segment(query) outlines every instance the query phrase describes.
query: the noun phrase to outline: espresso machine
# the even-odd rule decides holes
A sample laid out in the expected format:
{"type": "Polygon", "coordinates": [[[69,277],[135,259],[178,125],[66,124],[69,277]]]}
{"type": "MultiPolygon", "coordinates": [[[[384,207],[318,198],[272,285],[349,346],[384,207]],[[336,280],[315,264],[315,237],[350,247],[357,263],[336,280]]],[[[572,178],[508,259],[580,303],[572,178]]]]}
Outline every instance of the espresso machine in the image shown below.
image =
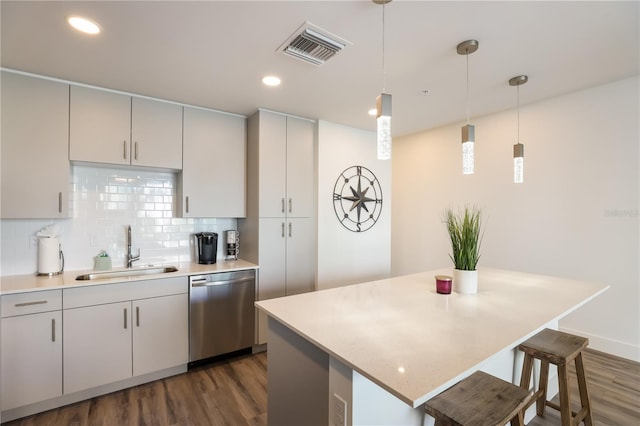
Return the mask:
{"type": "Polygon", "coordinates": [[[225,260],[237,260],[239,253],[239,232],[236,230],[226,230],[225,233],[225,252],[226,250],[225,256],[225,260]]]}

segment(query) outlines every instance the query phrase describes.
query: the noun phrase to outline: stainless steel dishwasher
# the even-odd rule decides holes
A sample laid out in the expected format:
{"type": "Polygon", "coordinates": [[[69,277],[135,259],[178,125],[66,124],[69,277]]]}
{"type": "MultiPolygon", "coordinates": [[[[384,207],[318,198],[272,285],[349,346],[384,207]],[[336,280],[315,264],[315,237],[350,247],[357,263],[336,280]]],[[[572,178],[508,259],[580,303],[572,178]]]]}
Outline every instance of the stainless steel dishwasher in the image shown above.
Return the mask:
{"type": "Polygon", "coordinates": [[[189,276],[190,290],[190,300],[189,323],[190,336],[189,343],[189,361],[191,362],[252,347],[254,340],[255,318],[255,285],[256,273],[254,269],[229,272],[223,272],[199,275],[189,276]]]}

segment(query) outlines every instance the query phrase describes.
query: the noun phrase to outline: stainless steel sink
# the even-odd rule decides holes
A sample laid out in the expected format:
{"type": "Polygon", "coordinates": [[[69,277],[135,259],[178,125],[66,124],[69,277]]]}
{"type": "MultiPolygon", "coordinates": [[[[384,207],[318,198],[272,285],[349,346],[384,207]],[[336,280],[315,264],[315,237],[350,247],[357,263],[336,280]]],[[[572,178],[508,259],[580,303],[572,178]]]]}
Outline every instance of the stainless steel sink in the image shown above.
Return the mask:
{"type": "Polygon", "coordinates": [[[75,280],[95,280],[128,277],[143,275],[158,274],[164,274],[178,271],[178,267],[170,266],[164,267],[146,267],[131,269],[114,271],[96,272],[84,274],[77,276],[75,280]]]}

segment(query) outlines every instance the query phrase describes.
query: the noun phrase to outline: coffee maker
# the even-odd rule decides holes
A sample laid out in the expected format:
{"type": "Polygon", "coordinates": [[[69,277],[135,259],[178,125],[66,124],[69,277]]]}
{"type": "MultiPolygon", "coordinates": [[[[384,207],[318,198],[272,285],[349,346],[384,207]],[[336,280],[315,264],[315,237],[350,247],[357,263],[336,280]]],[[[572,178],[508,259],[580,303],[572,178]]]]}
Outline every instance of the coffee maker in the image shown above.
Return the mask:
{"type": "Polygon", "coordinates": [[[199,264],[212,264],[216,263],[217,253],[217,248],[218,234],[211,232],[203,232],[195,234],[197,246],[197,258],[199,264]]]}

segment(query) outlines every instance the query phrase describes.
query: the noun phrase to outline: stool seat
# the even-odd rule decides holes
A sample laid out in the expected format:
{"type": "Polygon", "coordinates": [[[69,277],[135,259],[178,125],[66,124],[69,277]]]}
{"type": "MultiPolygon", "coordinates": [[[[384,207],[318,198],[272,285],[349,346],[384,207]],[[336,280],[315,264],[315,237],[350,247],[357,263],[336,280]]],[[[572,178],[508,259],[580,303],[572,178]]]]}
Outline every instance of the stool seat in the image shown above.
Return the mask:
{"type": "Polygon", "coordinates": [[[471,375],[425,403],[425,412],[436,419],[435,425],[484,426],[502,426],[508,422],[515,426],[524,426],[524,409],[528,404],[531,398],[529,391],[481,371],[476,371],[471,375]]]}
{"type": "Polygon", "coordinates": [[[544,416],[546,405],[560,411],[562,426],[574,426],[583,421],[588,426],[593,424],[590,402],[582,358],[582,352],[588,345],[588,339],[555,330],[545,329],[521,344],[517,348],[524,352],[525,356],[520,386],[524,389],[528,390],[530,384],[534,359],[541,360],[539,387],[534,393],[530,405],[536,402],[538,416],[544,416]],[[567,366],[571,361],[575,362],[577,380],[581,404],[581,409],[576,413],[571,410],[571,406],[567,366]],[[558,366],[559,405],[547,400],[548,378],[549,363],[558,366]]]}
{"type": "Polygon", "coordinates": [[[573,359],[588,346],[588,339],[580,336],[573,335],[555,330],[545,329],[519,345],[519,349],[525,353],[529,353],[535,358],[547,361],[555,365],[565,365],[573,359]]]}

